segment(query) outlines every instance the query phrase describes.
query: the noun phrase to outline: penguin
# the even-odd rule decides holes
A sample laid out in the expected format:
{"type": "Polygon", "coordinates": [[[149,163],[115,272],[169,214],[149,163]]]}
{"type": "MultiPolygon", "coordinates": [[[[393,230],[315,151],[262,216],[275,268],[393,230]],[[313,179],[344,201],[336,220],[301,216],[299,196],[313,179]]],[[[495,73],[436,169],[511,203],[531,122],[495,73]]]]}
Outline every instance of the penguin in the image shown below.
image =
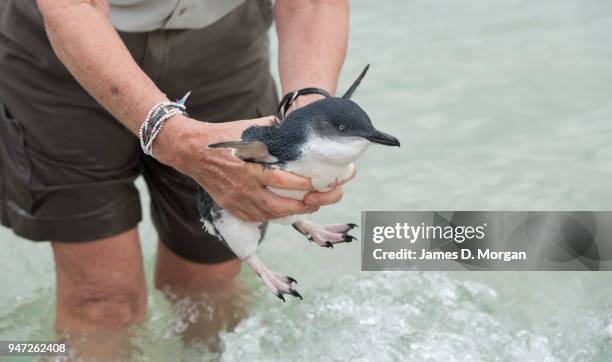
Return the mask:
{"type": "MultiPolygon", "coordinates": [[[[332,97],[324,90],[317,88],[305,88],[288,94],[280,101],[275,122],[272,126],[252,126],[243,132],[240,140],[217,143],[207,146],[211,148],[230,148],[233,156],[248,162],[252,162],[294,173],[309,178],[316,191],[325,192],[351,178],[354,172],[354,163],[372,143],[388,146],[400,146],[398,139],[375,128],[366,112],[350,99],[369,68],[369,64],[342,97],[332,97]],[[325,97],[296,110],[285,117],[285,113],[295,99],[302,94],[320,93],[325,97]]],[[[302,298],[296,287],[297,282],[294,278],[271,270],[255,255],[264,231],[265,223],[245,222],[218,206],[205,190],[199,186],[197,193],[197,204],[203,228],[224,243],[259,276],[268,289],[284,302],[284,294],[302,298]]],[[[334,244],[350,242],[356,239],[348,232],[358,226],[352,223],[320,225],[306,219],[306,215],[290,215],[270,222],[290,225],[309,240],[323,247],[333,248],[334,244]]],[[[307,192],[267,187],[270,191],[284,197],[302,200],[307,192]]]]}

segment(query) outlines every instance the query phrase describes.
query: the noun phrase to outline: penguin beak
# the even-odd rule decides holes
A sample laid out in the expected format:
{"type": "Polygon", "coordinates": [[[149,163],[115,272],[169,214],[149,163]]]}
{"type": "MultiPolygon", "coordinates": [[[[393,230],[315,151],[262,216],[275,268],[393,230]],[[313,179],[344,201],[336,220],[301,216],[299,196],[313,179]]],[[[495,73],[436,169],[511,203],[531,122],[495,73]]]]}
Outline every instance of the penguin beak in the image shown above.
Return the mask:
{"type": "Polygon", "coordinates": [[[400,143],[398,139],[386,133],[375,130],[375,132],[370,136],[364,137],[368,140],[373,143],[375,143],[388,146],[395,146],[400,147],[400,143]]]}

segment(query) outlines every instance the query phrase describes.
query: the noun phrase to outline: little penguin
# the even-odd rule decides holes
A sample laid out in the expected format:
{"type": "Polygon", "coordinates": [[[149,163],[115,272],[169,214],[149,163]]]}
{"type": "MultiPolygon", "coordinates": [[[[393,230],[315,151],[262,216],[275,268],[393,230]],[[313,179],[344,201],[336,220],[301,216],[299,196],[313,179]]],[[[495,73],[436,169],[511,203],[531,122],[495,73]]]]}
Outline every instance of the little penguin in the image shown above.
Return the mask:
{"type": "MultiPolygon", "coordinates": [[[[252,162],[294,173],[309,178],[316,191],[325,192],[353,176],[354,163],[365,151],[371,143],[399,147],[400,143],[395,137],[377,130],[364,110],[350,99],[368,69],[368,64],[343,97],[333,97],[323,90],[316,88],[306,88],[287,94],[280,103],[276,122],[271,126],[252,126],[242,133],[241,140],[217,143],[208,147],[213,148],[231,148],[233,155],[247,162],[252,162]],[[284,114],[294,100],[301,94],[321,93],[324,98],[297,109],[285,118],[284,114]]],[[[197,204],[204,229],[225,243],[241,259],[245,261],[279,299],[285,301],[284,294],[302,298],[296,287],[297,282],[294,278],[271,270],[260,260],[256,254],[264,229],[264,223],[245,222],[218,206],[207,192],[199,186],[197,193],[197,204]]],[[[332,247],[337,243],[350,242],[356,238],[347,233],[357,226],[353,223],[320,225],[306,219],[305,215],[293,215],[270,221],[275,223],[288,224],[311,241],[323,247],[332,247]]],[[[269,190],[281,196],[301,200],[307,192],[268,187],[269,190]]]]}

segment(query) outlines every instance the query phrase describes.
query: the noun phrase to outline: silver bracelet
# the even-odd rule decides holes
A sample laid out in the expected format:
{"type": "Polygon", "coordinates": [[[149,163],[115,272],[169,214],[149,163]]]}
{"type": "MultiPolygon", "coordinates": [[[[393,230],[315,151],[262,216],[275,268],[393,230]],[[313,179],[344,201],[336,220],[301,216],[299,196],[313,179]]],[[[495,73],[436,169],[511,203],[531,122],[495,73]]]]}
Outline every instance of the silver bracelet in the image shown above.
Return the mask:
{"type": "Polygon", "coordinates": [[[185,103],[191,92],[188,92],[182,99],[175,102],[165,101],[154,105],[148,113],[139,130],[138,136],[141,148],[146,155],[153,156],[153,152],[152,148],[155,139],[165,124],[165,121],[178,114],[182,114],[187,115],[185,103]]]}

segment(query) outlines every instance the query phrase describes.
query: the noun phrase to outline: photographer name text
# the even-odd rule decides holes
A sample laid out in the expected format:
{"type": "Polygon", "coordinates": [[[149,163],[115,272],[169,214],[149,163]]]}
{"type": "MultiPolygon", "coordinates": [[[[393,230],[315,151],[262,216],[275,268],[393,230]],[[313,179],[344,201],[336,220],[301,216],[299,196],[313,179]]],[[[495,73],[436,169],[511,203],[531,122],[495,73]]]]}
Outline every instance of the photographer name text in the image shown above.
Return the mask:
{"type": "Polygon", "coordinates": [[[372,243],[381,244],[388,240],[405,240],[409,245],[414,244],[420,240],[435,240],[445,242],[453,242],[460,246],[460,250],[452,251],[428,250],[424,249],[416,250],[405,248],[392,251],[376,248],[372,251],[372,255],[375,260],[492,260],[510,261],[527,259],[527,253],[523,251],[499,251],[486,248],[466,248],[460,245],[473,240],[482,240],[485,236],[487,224],[472,226],[457,226],[453,225],[439,226],[421,224],[416,226],[398,222],[395,226],[375,226],[372,231],[372,243]]]}

